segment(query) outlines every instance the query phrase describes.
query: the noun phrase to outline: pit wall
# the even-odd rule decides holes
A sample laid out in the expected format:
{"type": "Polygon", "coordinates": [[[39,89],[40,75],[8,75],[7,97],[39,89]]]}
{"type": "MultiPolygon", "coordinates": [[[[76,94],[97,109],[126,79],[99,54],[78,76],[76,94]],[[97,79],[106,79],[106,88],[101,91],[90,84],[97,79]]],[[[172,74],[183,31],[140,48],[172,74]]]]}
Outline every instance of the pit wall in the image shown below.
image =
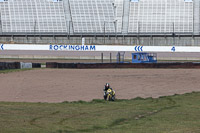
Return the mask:
{"type": "MultiPolygon", "coordinates": [[[[200,46],[200,37],[175,37],[175,39],[172,37],[126,37],[110,37],[106,36],[105,38],[103,37],[84,37],[85,39],[85,45],[134,45],[153,46],[169,46],[173,45],[178,46],[200,46]]],[[[76,44],[74,45],[82,44],[82,37],[69,37],[71,38],[65,37],[55,37],[51,36],[53,37],[0,37],[0,43],[9,44],[76,44]]]]}
{"type": "Polygon", "coordinates": [[[63,63],[51,62],[47,62],[46,65],[47,68],[60,68],[77,69],[98,69],[115,68],[148,68],[164,68],[168,69],[171,68],[175,69],[180,68],[189,68],[187,69],[195,68],[199,69],[200,67],[200,63],[63,63]]]}

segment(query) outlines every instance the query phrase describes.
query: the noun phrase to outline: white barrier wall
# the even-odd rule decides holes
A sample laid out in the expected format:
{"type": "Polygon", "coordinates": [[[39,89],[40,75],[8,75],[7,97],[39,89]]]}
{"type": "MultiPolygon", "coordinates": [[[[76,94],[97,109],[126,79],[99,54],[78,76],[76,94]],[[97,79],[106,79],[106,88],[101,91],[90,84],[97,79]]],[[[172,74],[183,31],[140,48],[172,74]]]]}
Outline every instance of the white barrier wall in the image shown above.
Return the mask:
{"type": "Polygon", "coordinates": [[[32,68],[32,63],[26,63],[20,62],[20,69],[27,69],[32,68]]]}
{"type": "Polygon", "coordinates": [[[56,51],[122,51],[141,52],[200,52],[200,47],[196,46],[192,47],[193,46],[130,46],[104,45],[47,45],[38,45],[20,44],[1,44],[0,46],[0,50],[37,50],[56,51]]]}

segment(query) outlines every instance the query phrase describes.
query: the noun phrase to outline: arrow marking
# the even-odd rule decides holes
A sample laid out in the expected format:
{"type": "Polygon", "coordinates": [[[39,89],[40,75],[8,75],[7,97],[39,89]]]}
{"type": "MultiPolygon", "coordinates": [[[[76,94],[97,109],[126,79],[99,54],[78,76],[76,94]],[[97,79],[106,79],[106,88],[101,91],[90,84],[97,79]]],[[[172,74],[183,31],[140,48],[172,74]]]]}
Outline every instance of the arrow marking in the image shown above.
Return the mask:
{"type": "Polygon", "coordinates": [[[137,51],[137,46],[135,46],[135,51],[137,51]]]}
{"type": "Polygon", "coordinates": [[[1,44],[1,50],[4,50],[3,46],[5,45],[3,44],[1,44]]]}
{"type": "Polygon", "coordinates": [[[143,51],[143,48],[142,50],[143,46],[141,46],[140,50],[143,51]]]}
{"type": "Polygon", "coordinates": [[[135,51],[139,51],[137,52],[143,51],[143,46],[135,46],[135,51]]]}
{"type": "Polygon", "coordinates": [[[140,51],[140,47],[139,45],[137,50],[140,51]]]}

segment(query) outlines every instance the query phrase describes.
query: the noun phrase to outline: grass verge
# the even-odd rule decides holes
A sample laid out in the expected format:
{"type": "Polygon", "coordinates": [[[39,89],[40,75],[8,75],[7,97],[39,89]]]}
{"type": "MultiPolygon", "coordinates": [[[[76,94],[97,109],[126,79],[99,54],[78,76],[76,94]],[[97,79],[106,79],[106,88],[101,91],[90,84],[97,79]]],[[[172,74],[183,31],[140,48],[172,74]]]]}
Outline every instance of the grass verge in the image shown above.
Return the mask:
{"type": "Polygon", "coordinates": [[[3,133],[50,133],[123,133],[171,133],[200,133],[200,99],[200,93],[189,93],[191,94],[178,95],[163,97],[156,99],[148,98],[146,99],[138,98],[130,100],[117,100],[114,102],[109,102],[102,100],[94,100],[90,102],[78,101],[79,102],[48,103],[16,103],[0,102],[0,132],[3,133]]]}

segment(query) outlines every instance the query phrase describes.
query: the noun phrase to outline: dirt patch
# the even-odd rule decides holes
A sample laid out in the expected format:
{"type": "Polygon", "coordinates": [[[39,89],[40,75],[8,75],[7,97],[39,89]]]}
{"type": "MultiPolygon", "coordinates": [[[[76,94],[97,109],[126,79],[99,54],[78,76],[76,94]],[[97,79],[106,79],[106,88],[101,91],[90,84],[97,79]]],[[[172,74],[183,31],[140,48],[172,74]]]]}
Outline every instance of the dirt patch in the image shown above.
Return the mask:
{"type": "Polygon", "coordinates": [[[181,94],[194,91],[200,91],[200,75],[198,69],[91,69],[93,70],[85,69],[37,69],[39,70],[34,70],[4,74],[0,74],[0,85],[1,83],[0,92],[0,101],[27,102],[51,102],[76,101],[80,100],[89,101],[93,99],[103,99],[103,86],[106,82],[110,83],[112,88],[116,89],[116,95],[118,99],[129,99],[137,97],[144,97],[142,98],[151,97],[157,98],[155,97],[177,94],[181,94]]]}

